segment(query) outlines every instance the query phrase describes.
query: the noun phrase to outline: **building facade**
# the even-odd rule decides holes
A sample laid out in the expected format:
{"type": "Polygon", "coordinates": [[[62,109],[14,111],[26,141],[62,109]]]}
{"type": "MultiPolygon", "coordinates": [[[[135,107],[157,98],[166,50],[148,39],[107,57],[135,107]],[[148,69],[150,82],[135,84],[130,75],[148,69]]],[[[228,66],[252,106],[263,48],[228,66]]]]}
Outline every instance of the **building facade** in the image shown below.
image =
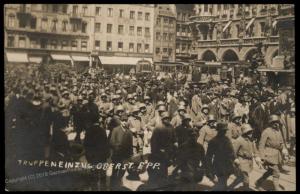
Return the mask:
{"type": "Polygon", "coordinates": [[[23,62],[40,63],[42,60],[45,64],[54,61],[58,61],[67,63],[71,63],[78,60],[88,62],[89,49],[91,44],[89,36],[92,30],[91,21],[91,17],[89,13],[87,5],[79,5],[71,6],[67,4],[5,4],[5,40],[4,44],[8,62],[23,62]]]}
{"type": "Polygon", "coordinates": [[[176,61],[189,62],[194,59],[195,59],[196,55],[192,55],[191,53],[192,49],[193,38],[191,30],[189,23],[189,18],[193,15],[194,5],[192,4],[176,4],[177,19],[176,20],[176,61]]]}
{"type": "Polygon", "coordinates": [[[193,35],[198,39],[194,44],[197,49],[198,60],[206,61],[233,62],[242,61],[249,62],[249,61],[254,53],[256,43],[263,43],[265,60],[266,64],[270,66],[274,57],[278,55],[278,47],[279,39],[276,19],[278,16],[278,11],[281,7],[277,4],[196,4],[194,8],[194,15],[190,19],[190,24],[192,28],[193,35]]]}
{"type": "Polygon", "coordinates": [[[74,64],[88,62],[91,66],[94,62],[105,63],[108,61],[106,57],[109,56],[114,61],[112,65],[122,65],[122,61],[126,64],[135,65],[139,60],[146,59],[152,64],[153,50],[154,5],[148,4],[66,4],[7,4],[5,7],[5,49],[8,53],[7,61],[12,60],[16,55],[26,61],[32,58],[37,62],[42,61],[47,63],[53,61],[57,61],[74,64]],[[101,56],[105,57],[101,61],[101,56]],[[119,57],[127,57],[125,59],[119,57]]]}
{"type": "Polygon", "coordinates": [[[154,61],[157,62],[175,62],[176,36],[176,8],[174,4],[156,4],[155,7],[155,16],[154,21],[155,19],[154,32],[154,61]]]}

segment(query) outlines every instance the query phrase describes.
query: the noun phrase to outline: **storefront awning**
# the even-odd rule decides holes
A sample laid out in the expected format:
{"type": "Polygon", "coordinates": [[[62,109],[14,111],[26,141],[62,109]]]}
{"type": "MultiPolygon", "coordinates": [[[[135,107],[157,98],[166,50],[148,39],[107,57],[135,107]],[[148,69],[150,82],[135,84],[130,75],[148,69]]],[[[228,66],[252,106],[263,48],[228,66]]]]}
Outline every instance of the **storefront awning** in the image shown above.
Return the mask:
{"type": "Polygon", "coordinates": [[[109,56],[99,56],[99,58],[102,64],[109,65],[137,65],[139,61],[146,60],[152,63],[152,59],[150,58],[141,58],[129,57],[125,57],[109,56]]]}
{"type": "Polygon", "coordinates": [[[74,61],[81,61],[86,62],[90,61],[89,57],[87,56],[72,56],[74,55],[71,56],[74,61]]]}
{"type": "Polygon", "coordinates": [[[255,19],[256,18],[252,18],[249,22],[246,27],[246,30],[250,29],[249,28],[253,23],[255,19]]]}
{"type": "Polygon", "coordinates": [[[51,54],[51,56],[53,60],[66,61],[71,61],[71,57],[68,55],[63,55],[55,54],[51,54]]]}
{"type": "Polygon", "coordinates": [[[260,69],[257,69],[257,71],[264,72],[282,72],[289,73],[293,73],[296,71],[293,69],[269,69],[264,68],[260,69]]]}
{"type": "Polygon", "coordinates": [[[29,57],[29,61],[32,63],[37,63],[38,64],[42,62],[42,57],[29,57]]]}
{"type": "Polygon", "coordinates": [[[29,61],[28,62],[28,57],[27,53],[15,52],[8,52],[6,53],[7,59],[8,62],[21,63],[28,63],[29,61]]]}
{"type": "Polygon", "coordinates": [[[229,27],[232,22],[233,21],[228,21],[228,22],[224,27],[222,31],[225,32],[225,30],[229,27]]]}

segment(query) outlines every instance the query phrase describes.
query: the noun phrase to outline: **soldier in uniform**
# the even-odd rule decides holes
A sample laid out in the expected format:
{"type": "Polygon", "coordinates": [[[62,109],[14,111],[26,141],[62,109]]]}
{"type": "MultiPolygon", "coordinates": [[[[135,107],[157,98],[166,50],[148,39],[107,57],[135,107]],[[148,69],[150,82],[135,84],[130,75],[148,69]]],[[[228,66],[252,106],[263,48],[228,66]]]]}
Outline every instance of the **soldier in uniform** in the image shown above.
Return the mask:
{"type": "Polygon", "coordinates": [[[267,168],[267,170],[255,183],[256,187],[260,187],[263,182],[270,176],[272,175],[273,177],[273,182],[274,188],[276,191],[280,190],[279,183],[280,172],[279,167],[282,163],[283,162],[282,155],[286,156],[288,153],[287,149],[284,147],[284,143],[282,135],[280,131],[280,120],[277,115],[271,115],[269,118],[269,127],[268,127],[263,131],[259,144],[259,151],[261,155],[261,157],[264,162],[264,164],[267,168]]]}
{"type": "Polygon", "coordinates": [[[134,107],[133,108],[131,114],[128,119],[128,124],[129,128],[132,133],[133,139],[133,154],[135,155],[139,153],[142,153],[143,149],[143,134],[145,127],[144,123],[142,121],[140,116],[139,115],[140,109],[136,106],[134,107]]]}
{"type": "Polygon", "coordinates": [[[201,108],[201,112],[198,112],[198,113],[193,122],[195,123],[199,122],[203,124],[204,125],[207,121],[209,112],[209,108],[207,104],[203,104],[201,108]]]}
{"type": "Polygon", "coordinates": [[[124,107],[125,111],[129,112],[128,113],[132,112],[134,105],[135,107],[135,103],[134,96],[132,94],[128,94],[127,97],[127,101],[129,102],[124,103],[124,107]]]}
{"type": "Polygon", "coordinates": [[[253,169],[253,159],[255,159],[255,161],[260,168],[261,168],[261,160],[258,154],[255,143],[253,140],[252,135],[253,131],[252,127],[248,124],[243,124],[242,127],[242,135],[237,138],[235,142],[234,147],[235,153],[238,159],[238,169],[239,169],[236,174],[236,178],[232,184],[228,188],[232,189],[241,182],[243,182],[243,189],[246,190],[250,190],[249,185],[249,175],[253,169]]]}
{"type": "Polygon", "coordinates": [[[84,121],[85,117],[83,105],[83,100],[82,96],[79,96],[77,100],[77,103],[73,105],[70,112],[73,119],[74,130],[76,131],[75,143],[76,142],[80,143],[80,134],[85,128],[85,123],[84,121]]]}
{"type": "Polygon", "coordinates": [[[230,175],[234,173],[234,163],[236,160],[236,158],[232,144],[229,138],[225,135],[227,130],[228,130],[227,123],[223,122],[218,122],[216,128],[218,132],[216,136],[210,140],[209,144],[208,142],[208,147],[206,155],[206,163],[208,171],[208,177],[215,182],[217,182],[214,188],[214,190],[221,191],[227,190],[227,181],[230,175]]]}
{"type": "Polygon", "coordinates": [[[234,142],[242,133],[241,127],[242,123],[242,117],[239,115],[234,114],[232,117],[232,120],[229,124],[228,122],[228,127],[227,136],[231,139],[233,144],[234,144],[234,142]]]}
{"type": "Polygon", "coordinates": [[[207,124],[202,127],[199,132],[199,136],[197,142],[203,146],[206,154],[208,144],[210,140],[216,136],[217,135],[216,124],[216,120],[214,115],[209,115],[208,118],[207,124]]]}
{"type": "Polygon", "coordinates": [[[184,106],[183,107],[182,105],[178,107],[177,114],[173,117],[171,121],[171,125],[175,128],[181,125],[182,124],[182,120],[184,116],[185,113],[186,115],[186,110],[184,106]]]}
{"type": "Polygon", "coordinates": [[[171,124],[170,123],[170,118],[169,113],[165,111],[161,114],[162,124],[162,125],[156,128],[153,132],[150,145],[151,145],[151,154],[149,157],[149,162],[153,162],[153,163],[157,162],[161,164],[160,165],[159,169],[152,169],[150,168],[148,169],[149,179],[150,182],[155,182],[158,184],[167,179],[168,173],[167,169],[170,164],[173,154],[174,156],[175,146],[174,148],[175,140],[175,135],[174,130],[171,124]]]}

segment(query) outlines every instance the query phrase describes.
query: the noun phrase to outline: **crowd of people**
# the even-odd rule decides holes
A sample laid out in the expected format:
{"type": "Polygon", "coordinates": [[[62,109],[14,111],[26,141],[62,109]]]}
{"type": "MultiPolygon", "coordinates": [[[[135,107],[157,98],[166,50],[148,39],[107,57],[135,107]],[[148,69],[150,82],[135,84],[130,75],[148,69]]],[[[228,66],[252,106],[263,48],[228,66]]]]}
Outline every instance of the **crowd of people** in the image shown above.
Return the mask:
{"type": "MultiPolygon", "coordinates": [[[[286,171],[283,166],[290,156],[295,155],[295,112],[294,89],[290,87],[284,87],[275,90],[268,86],[258,83],[238,82],[234,84],[230,83],[226,80],[195,83],[187,81],[183,83],[178,83],[168,76],[148,75],[126,75],[121,74],[107,75],[104,71],[89,73],[79,74],[69,70],[50,72],[29,66],[6,66],[5,73],[5,121],[7,160],[11,162],[18,159],[29,160],[49,159],[54,160],[74,160],[70,142],[65,131],[70,125],[76,133],[75,143],[83,146],[85,157],[89,163],[94,164],[107,161],[124,164],[129,161],[139,162],[143,161],[160,163],[160,169],[147,169],[149,179],[140,189],[164,190],[164,185],[171,184],[169,180],[196,184],[202,180],[203,176],[207,176],[215,185],[213,190],[232,190],[241,182],[245,190],[249,189],[249,177],[255,163],[260,167],[265,168],[265,172],[255,183],[258,188],[269,176],[273,176],[274,190],[280,190],[279,183],[280,173],[286,171]],[[232,173],[237,177],[231,185],[227,185],[227,180],[232,173]],[[168,172],[169,166],[175,166],[170,176],[168,172]],[[83,131],[85,134],[84,139],[80,138],[83,131]]],[[[113,169],[110,181],[110,188],[106,188],[106,171],[100,170],[92,173],[91,184],[93,189],[108,190],[116,190],[120,189],[126,169],[113,169]],[[100,181],[100,188],[96,187],[100,181]]],[[[128,179],[138,180],[143,170],[136,168],[128,169],[128,179]]]]}

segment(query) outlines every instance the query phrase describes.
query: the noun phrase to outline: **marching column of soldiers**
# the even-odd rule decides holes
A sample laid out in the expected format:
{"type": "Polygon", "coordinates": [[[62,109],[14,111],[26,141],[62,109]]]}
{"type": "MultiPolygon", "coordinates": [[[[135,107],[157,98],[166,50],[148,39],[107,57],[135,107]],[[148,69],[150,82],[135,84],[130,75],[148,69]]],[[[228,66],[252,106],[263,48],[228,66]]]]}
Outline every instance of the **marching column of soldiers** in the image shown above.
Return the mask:
{"type": "Polygon", "coordinates": [[[87,161],[92,164],[107,162],[126,164],[130,161],[135,163],[134,168],[130,169],[113,169],[110,180],[110,188],[107,188],[106,170],[92,172],[90,184],[93,190],[117,190],[121,188],[123,177],[127,171],[127,178],[133,180],[140,180],[139,174],[144,173],[146,169],[139,169],[137,164],[143,161],[160,163],[159,169],[147,169],[149,180],[140,189],[151,189],[164,190],[164,185],[178,181],[197,184],[206,176],[215,184],[212,190],[233,190],[239,183],[243,183],[243,189],[249,190],[249,178],[255,162],[260,168],[265,168],[265,173],[255,182],[255,186],[259,188],[269,176],[273,177],[274,190],[279,190],[280,173],[285,172],[284,165],[288,158],[295,155],[295,111],[294,90],[288,87],[275,90],[265,85],[255,84],[239,83],[232,85],[225,81],[215,81],[199,84],[189,84],[188,82],[177,84],[169,77],[159,78],[155,75],[140,77],[136,75],[125,76],[118,74],[109,76],[99,73],[95,76],[82,74],[76,75],[66,71],[51,75],[44,78],[39,71],[28,67],[20,68],[19,67],[6,68],[5,77],[5,121],[7,161],[12,164],[17,159],[30,160],[46,159],[55,160],[75,160],[72,145],[76,144],[82,146],[87,161]],[[70,127],[76,134],[74,141],[71,145],[66,132],[70,127]],[[236,178],[231,185],[227,185],[227,180],[233,173],[236,178]],[[170,166],[175,166],[170,176],[168,170],[170,166]]]}

